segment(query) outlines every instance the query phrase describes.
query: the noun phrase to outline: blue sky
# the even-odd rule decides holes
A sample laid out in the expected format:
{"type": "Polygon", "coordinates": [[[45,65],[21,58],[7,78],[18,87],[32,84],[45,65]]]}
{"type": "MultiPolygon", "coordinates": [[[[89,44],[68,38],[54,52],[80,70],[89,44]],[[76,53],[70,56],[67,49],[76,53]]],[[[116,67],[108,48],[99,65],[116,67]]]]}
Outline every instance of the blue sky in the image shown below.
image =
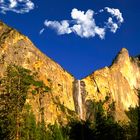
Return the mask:
{"type": "Polygon", "coordinates": [[[134,56],[140,54],[140,7],[139,9],[140,1],[138,0],[77,0],[22,0],[22,3],[17,0],[0,0],[0,20],[1,20],[10,26],[15,28],[30,38],[31,40],[39,49],[58,63],[66,70],[79,79],[84,77],[88,75],[94,71],[101,68],[105,66],[109,66],[116,55],[120,50],[120,49],[124,47],[128,49],[130,55],[134,56]],[[116,16],[110,14],[105,7],[113,8],[119,10],[123,17],[124,21],[120,23],[116,16]],[[87,33],[74,29],[74,25],[80,24],[81,27],[81,21],[79,21],[80,15],[82,12],[86,20],[86,25],[83,20],[82,25],[84,25],[83,29],[86,29],[87,33]],[[65,30],[59,30],[64,28],[60,27],[52,25],[53,22],[61,23],[63,20],[67,21],[70,28],[65,28],[65,30]],[[116,23],[118,27],[115,32],[111,31],[112,27],[116,23]],[[109,24],[108,20],[110,16],[112,18],[113,24],[109,24]],[[95,23],[97,25],[91,26],[94,31],[89,34],[91,30],[90,25],[95,23]],[[51,24],[44,25],[45,20],[48,23],[49,20],[51,24]],[[73,19],[71,15],[73,9],[77,9],[73,13],[73,19]],[[42,34],[38,34],[42,28],[44,30],[42,34]],[[98,26],[98,32],[94,29],[98,26]],[[104,12],[99,12],[102,8],[104,12]],[[69,33],[66,29],[70,29],[69,33]],[[91,15],[92,11],[95,14],[91,15]],[[85,16],[87,11],[89,13],[85,16]],[[12,3],[13,1],[13,5],[9,5],[12,3]],[[76,18],[76,13],[78,15],[76,18]],[[102,33],[102,38],[100,36],[102,33]],[[93,18],[89,18],[91,16],[93,18]],[[90,20],[88,23],[88,19],[90,20]],[[105,33],[103,37],[104,31],[105,33]]]}

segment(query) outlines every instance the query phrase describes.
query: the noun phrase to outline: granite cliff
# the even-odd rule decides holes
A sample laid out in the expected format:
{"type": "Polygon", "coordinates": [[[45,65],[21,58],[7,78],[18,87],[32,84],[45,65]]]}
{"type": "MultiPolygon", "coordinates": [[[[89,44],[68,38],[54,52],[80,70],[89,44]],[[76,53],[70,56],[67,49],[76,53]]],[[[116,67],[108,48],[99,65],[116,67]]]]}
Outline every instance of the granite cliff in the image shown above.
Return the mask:
{"type": "MultiPolygon", "coordinates": [[[[9,64],[13,64],[21,66],[30,70],[38,73],[38,79],[43,80],[45,84],[51,88],[51,91],[42,98],[43,102],[45,121],[47,123],[53,123],[56,121],[60,123],[66,123],[71,118],[79,118],[84,120],[88,119],[92,116],[90,106],[90,102],[94,100],[98,101],[100,100],[104,100],[106,96],[111,96],[111,101],[115,101],[115,116],[116,120],[128,120],[124,112],[129,109],[130,106],[135,107],[138,103],[138,97],[137,95],[140,88],[140,61],[139,57],[130,57],[128,51],[124,48],[120,51],[118,55],[115,59],[111,66],[103,68],[94,72],[90,75],[80,80],[75,79],[72,75],[67,72],[59,65],[38,50],[28,38],[17,31],[0,22],[0,76],[2,77],[6,69],[9,64]]],[[[38,95],[33,96],[30,92],[25,102],[28,103],[32,106],[32,109],[36,117],[37,121],[40,121],[39,103],[39,99],[38,95]]]]}
{"type": "Polygon", "coordinates": [[[134,107],[138,105],[138,97],[137,95],[140,88],[140,61],[138,57],[136,58],[130,57],[128,51],[124,48],[123,48],[115,59],[113,63],[110,67],[106,67],[96,71],[92,74],[81,80],[85,82],[87,94],[85,101],[85,102],[94,98],[97,100],[101,100],[105,99],[106,96],[111,96],[111,100],[116,102],[115,103],[115,118],[118,120],[123,120],[127,119],[127,118],[124,112],[128,110],[130,106],[134,107]]]}
{"type": "MultiPolygon", "coordinates": [[[[39,80],[43,80],[44,83],[51,88],[51,93],[46,95],[43,100],[44,100],[44,105],[43,105],[45,109],[44,111],[46,118],[45,116],[45,121],[48,123],[53,123],[57,120],[63,121],[64,123],[67,119],[66,118],[69,114],[69,112],[73,112],[75,110],[74,106],[72,88],[73,90],[73,85],[74,77],[72,76],[68,73],[60,66],[52,60],[39,51],[33,44],[29,39],[20,33],[4,24],[4,23],[0,22],[0,75],[2,76],[5,71],[7,66],[11,64],[19,65],[30,70],[38,73],[39,79],[39,80]],[[65,109],[66,112],[62,111],[62,110],[63,105],[65,109]]],[[[37,120],[39,120],[40,113],[39,112],[39,97],[37,96],[33,97],[29,95],[29,96],[26,102],[28,102],[31,104],[37,120]]]]}

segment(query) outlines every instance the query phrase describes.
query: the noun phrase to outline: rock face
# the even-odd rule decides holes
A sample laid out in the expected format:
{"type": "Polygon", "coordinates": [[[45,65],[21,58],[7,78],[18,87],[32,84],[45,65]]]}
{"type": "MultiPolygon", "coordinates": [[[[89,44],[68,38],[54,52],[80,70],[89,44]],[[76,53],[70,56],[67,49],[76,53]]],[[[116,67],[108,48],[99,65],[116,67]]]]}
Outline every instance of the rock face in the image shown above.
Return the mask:
{"type": "Polygon", "coordinates": [[[140,88],[140,62],[138,58],[135,58],[129,57],[128,51],[124,48],[123,48],[118,55],[114,61],[112,65],[113,66],[103,68],[103,69],[98,70],[89,76],[81,80],[85,82],[87,94],[86,99],[87,101],[91,99],[101,100],[105,99],[106,96],[111,96],[112,100],[115,101],[116,109],[116,119],[119,120],[125,120],[126,118],[124,111],[128,110],[130,106],[133,107],[134,107],[139,104],[138,103],[137,90],[139,90],[140,88]]]}
{"type": "MultiPolygon", "coordinates": [[[[127,118],[124,112],[126,109],[127,111],[130,106],[135,107],[138,103],[137,90],[140,89],[140,62],[139,58],[135,58],[129,57],[128,51],[124,47],[120,52],[114,61],[112,66],[101,69],[96,71],[92,74],[85,78],[80,80],[75,79],[72,75],[67,72],[60,66],[52,60],[39,51],[32,43],[29,39],[17,31],[0,22],[0,76],[2,77],[5,71],[7,66],[12,63],[13,64],[19,65],[30,70],[38,73],[38,78],[44,81],[45,84],[51,88],[51,91],[42,98],[43,102],[45,121],[47,123],[53,123],[56,121],[60,123],[67,123],[67,119],[79,116],[79,118],[85,120],[89,118],[90,114],[89,102],[93,100],[104,100],[106,96],[110,96],[112,101],[115,101],[116,108],[115,115],[117,120],[123,120],[127,119],[127,118]]],[[[39,99],[38,95],[34,96],[29,92],[28,99],[25,101],[30,104],[36,117],[37,121],[40,121],[40,110],[39,99]]]]}
{"type": "MultiPolygon", "coordinates": [[[[45,121],[48,123],[53,123],[56,121],[60,121],[65,122],[67,119],[65,114],[69,115],[70,110],[71,112],[75,111],[75,108],[73,100],[73,85],[74,77],[72,76],[68,73],[60,66],[42,53],[35,47],[29,39],[20,33],[4,24],[4,23],[0,22],[0,76],[2,76],[8,64],[14,64],[19,65],[30,70],[38,73],[39,79],[45,81],[43,82],[51,88],[51,92],[44,96],[44,111],[46,118],[45,116],[45,121]],[[63,106],[65,107],[65,111],[61,111],[63,106]]],[[[31,95],[27,101],[28,102],[32,105],[32,107],[38,121],[40,119],[39,106],[39,98],[37,95],[34,99],[31,95]]]]}

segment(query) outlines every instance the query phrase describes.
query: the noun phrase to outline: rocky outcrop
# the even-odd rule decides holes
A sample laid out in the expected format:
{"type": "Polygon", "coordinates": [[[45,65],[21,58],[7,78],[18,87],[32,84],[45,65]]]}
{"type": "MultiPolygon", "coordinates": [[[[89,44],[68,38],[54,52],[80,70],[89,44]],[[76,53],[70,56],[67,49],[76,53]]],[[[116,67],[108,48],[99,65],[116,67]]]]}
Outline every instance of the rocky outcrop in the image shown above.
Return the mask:
{"type": "Polygon", "coordinates": [[[53,123],[56,121],[60,123],[67,123],[68,119],[79,116],[79,118],[85,120],[89,118],[91,112],[93,112],[90,107],[90,103],[94,100],[98,101],[100,100],[104,100],[106,96],[110,96],[112,101],[116,101],[115,102],[116,107],[115,116],[117,120],[126,120],[125,110],[128,110],[129,106],[135,107],[138,103],[137,90],[140,89],[140,62],[139,57],[135,58],[130,57],[127,50],[124,48],[122,49],[110,67],[106,67],[96,71],[87,77],[80,80],[76,80],[72,75],[67,72],[60,66],[52,60],[39,51],[32,43],[28,38],[17,31],[0,22],[0,76],[2,77],[5,71],[7,66],[12,63],[13,64],[19,65],[32,71],[37,73],[38,79],[44,81],[45,84],[51,88],[51,91],[47,94],[44,95],[41,99],[42,105],[40,105],[39,96],[29,93],[26,103],[30,104],[36,117],[37,121],[40,121],[40,106],[44,108],[44,118],[46,123],[53,123]]]}
{"type": "Polygon", "coordinates": [[[139,68],[140,62],[138,58],[135,58],[129,57],[128,51],[124,48],[123,48],[115,59],[112,65],[112,66],[101,69],[94,72],[94,73],[83,79],[81,80],[85,82],[87,95],[86,98],[87,102],[89,100],[95,99],[96,100],[104,100],[106,96],[111,96],[112,101],[115,101],[116,109],[116,119],[119,120],[123,120],[127,119],[127,118],[124,112],[129,109],[130,105],[132,107],[136,107],[134,106],[138,105],[138,100],[137,93],[140,88],[140,66],[139,68]]]}

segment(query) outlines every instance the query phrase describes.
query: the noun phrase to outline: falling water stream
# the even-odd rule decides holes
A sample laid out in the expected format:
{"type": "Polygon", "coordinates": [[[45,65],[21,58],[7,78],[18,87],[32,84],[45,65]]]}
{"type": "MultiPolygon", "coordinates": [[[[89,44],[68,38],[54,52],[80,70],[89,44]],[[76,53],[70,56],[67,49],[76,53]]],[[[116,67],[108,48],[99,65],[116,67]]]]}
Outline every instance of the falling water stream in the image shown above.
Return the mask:
{"type": "Polygon", "coordinates": [[[78,80],[78,96],[77,94],[78,98],[78,102],[79,112],[80,119],[83,119],[83,113],[82,104],[82,100],[81,91],[80,80],[78,80]]]}

